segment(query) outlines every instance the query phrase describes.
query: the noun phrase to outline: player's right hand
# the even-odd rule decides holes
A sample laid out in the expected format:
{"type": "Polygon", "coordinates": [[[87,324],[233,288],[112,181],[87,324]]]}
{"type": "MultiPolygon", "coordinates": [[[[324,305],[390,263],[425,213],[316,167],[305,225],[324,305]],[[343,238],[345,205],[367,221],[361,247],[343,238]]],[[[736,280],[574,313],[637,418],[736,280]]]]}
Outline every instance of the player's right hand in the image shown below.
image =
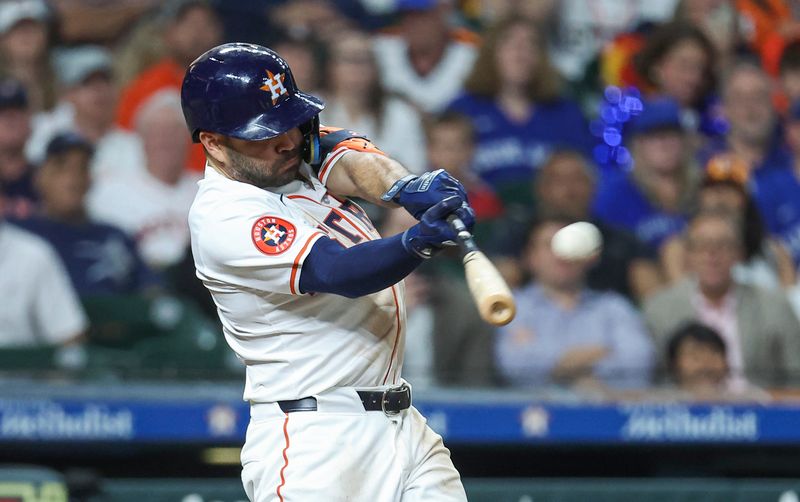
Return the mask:
{"type": "Polygon", "coordinates": [[[463,203],[468,202],[466,191],[462,184],[443,169],[427,172],[420,176],[408,176],[397,181],[381,198],[385,201],[394,201],[403,207],[419,221],[424,213],[438,203],[451,196],[459,197],[463,203]]]}
{"type": "Polygon", "coordinates": [[[408,252],[425,259],[430,258],[436,250],[440,250],[443,246],[454,244],[457,238],[456,232],[452,229],[446,219],[450,214],[454,214],[460,218],[467,228],[471,230],[475,221],[474,212],[471,207],[458,196],[450,196],[434,205],[422,214],[420,222],[404,232],[401,243],[408,252]]]}

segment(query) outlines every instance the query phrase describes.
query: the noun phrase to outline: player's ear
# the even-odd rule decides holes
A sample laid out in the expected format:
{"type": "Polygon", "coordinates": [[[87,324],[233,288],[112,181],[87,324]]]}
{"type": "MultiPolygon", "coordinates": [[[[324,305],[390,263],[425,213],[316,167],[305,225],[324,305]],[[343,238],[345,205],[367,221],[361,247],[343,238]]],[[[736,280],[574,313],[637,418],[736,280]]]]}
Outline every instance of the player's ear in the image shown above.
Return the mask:
{"type": "Polygon", "coordinates": [[[224,165],[227,163],[227,156],[224,147],[222,136],[217,134],[204,131],[198,133],[198,139],[203,146],[207,156],[211,160],[215,161],[217,164],[224,165]]]}

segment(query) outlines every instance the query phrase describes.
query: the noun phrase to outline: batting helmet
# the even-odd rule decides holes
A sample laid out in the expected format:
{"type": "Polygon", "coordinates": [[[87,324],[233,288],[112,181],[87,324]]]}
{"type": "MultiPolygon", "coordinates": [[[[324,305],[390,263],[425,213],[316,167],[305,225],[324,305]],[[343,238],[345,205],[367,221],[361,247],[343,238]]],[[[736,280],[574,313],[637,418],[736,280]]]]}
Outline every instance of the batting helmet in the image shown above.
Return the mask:
{"type": "Polygon", "coordinates": [[[296,127],[300,128],[306,139],[305,158],[310,164],[317,160],[319,137],[318,113],[325,107],[323,101],[299,90],[289,67],[285,60],[272,50],[259,45],[243,43],[227,43],[209,50],[189,65],[182,84],[181,99],[184,116],[194,142],[199,142],[199,132],[204,131],[214,132],[240,139],[252,141],[265,140],[282,134],[296,127]]]}

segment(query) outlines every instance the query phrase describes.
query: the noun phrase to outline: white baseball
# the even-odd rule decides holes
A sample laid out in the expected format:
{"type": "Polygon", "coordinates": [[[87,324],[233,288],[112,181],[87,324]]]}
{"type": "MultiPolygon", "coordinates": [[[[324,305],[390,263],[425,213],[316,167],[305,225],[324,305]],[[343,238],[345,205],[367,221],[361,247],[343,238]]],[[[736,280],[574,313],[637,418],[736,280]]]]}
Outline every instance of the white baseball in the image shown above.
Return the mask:
{"type": "Polygon", "coordinates": [[[552,240],[551,247],[554,253],[560,258],[570,260],[581,260],[591,258],[600,252],[602,245],[602,237],[597,227],[591,223],[585,222],[577,222],[566,226],[557,231],[552,240]]]}

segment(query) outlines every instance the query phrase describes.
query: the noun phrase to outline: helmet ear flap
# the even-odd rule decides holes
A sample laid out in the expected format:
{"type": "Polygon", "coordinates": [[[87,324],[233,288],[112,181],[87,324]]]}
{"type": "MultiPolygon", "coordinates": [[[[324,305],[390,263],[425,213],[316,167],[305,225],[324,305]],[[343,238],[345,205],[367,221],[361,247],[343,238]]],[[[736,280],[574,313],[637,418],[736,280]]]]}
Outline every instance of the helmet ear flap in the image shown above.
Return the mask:
{"type": "Polygon", "coordinates": [[[300,125],[299,128],[302,133],[304,138],[303,153],[303,160],[311,166],[316,169],[323,160],[319,158],[320,154],[319,115],[315,115],[312,119],[305,123],[300,125]]]}

